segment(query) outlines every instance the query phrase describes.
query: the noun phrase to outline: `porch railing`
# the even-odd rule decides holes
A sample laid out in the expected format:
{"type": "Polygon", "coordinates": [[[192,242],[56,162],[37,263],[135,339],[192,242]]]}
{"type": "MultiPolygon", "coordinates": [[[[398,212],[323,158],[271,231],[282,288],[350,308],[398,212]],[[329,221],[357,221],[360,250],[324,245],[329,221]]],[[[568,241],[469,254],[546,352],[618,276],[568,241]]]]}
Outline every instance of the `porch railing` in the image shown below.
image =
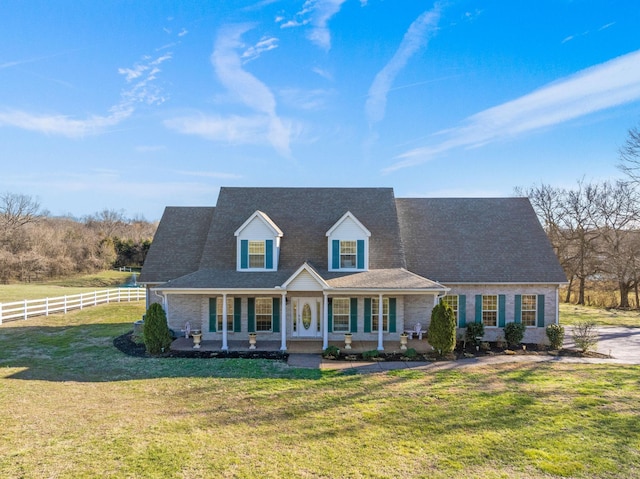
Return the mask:
{"type": "Polygon", "coordinates": [[[143,288],[118,288],[116,289],[111,289],[58,297],[29,300],[5,303],[0,303],[0,324],[8,321],[25,320],[31,317],[42,316],[47,316],[54,313],[66,313],[71,310],[81,309],[104,303],[138,301],[146,298],[146,290],[143,288]]]}

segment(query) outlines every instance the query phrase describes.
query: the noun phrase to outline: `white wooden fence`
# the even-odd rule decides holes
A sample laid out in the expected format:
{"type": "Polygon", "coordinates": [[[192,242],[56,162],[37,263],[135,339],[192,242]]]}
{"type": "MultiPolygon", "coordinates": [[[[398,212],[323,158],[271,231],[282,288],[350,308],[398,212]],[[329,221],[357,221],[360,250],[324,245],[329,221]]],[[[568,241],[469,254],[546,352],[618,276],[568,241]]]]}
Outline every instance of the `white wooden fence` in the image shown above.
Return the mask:
{"type": "Polygon", "coordinates": [[[138,301],[146,298],[146,290],[143,288],[119,288],[59,297],[20,301],[7,303],[0,303],[0,325],[5,321],[25,320],[31,317],[40,316],[47,316],[54,313],[67,313],[67,311],[93,306],[104,303],[131,301],[138,301]]]}

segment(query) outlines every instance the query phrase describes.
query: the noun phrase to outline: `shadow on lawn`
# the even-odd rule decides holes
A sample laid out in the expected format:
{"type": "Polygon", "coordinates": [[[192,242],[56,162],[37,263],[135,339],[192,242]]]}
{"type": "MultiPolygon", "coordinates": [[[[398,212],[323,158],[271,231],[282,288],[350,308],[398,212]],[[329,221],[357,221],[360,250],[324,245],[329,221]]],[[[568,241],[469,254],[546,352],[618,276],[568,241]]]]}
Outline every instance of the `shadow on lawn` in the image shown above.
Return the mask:
{"type": "Polygon", "coordinates": [[[319,379],[324,375],[318,370],[291,368],[282,360],[219,358],[203,359],[179,357],[138,357],[125,354],[114,346],[114,339],[127,334],[131,323],[98,323],[57,326],[0,326],[0,378],[54,381],[101,382],[184,377],[259,378],[319,379]]]}

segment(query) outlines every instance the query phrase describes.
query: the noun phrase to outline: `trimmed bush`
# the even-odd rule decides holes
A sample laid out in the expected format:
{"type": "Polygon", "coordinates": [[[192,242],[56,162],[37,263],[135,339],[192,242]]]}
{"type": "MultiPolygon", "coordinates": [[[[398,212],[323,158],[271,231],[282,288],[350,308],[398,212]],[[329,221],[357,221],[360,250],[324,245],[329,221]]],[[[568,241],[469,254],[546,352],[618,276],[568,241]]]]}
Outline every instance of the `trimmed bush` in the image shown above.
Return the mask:
{"type": "Polygon", "coordinates": [[[334,345],[329,345],[322,353],[323,357],[328,358],[338,358],[340,353],[340,349],[336,346],[334,345]]]}
{"type": "Polygon", "coordinates": [[[549,324],[546,329],[546,335],[550,342],[550,349],[554,350],[558,350],[562,348],[564,341],[565,332],[564,327],[556,324],[549,324]]]}
{"type": "Polygon", "coordinates": [[[455,316],[452,308],[447,304],[441,301],[438,305],[434,306],[431,316],[431,320],[428,331],[428,343],[441,355],[452,352],[455,347],[456,339],[456,325],[455,316]]]}
{"type": "Polygon", "coordinates": [[[583,353],[593,349],[597,346],[598,340],[598,333],[596,329],[596,323],[592,321],[577,322],[573,328],[573,337],[576,347],[583,353]]]}
{"type": "Polygon", "coordinates": [[[505,339],[508,345],[513,346],[517,346],[521,344],[526,328],[524,324],[520,323],[510,322],[505,325],[504,332],[505,339]]]}
{"type": "Polygon", "coordinates": [[[465,340],[475,345],[479,345],[481,339],[484,335],[484,324],[477,322],[467,323],[465,335],[465,340]]]}
{"type": "Polygon", "coordinates": [[[411,359],[415,359],[418,355],[417,351],[413,348],[408,348],[404,353],[404,357],[411,359]]]}
{"type": "Polygon", "coordinates": [[[366,360],[367,359],[369,359],[378,358],[380,355],[379,351],[375,350],[371,350],[369,351],[364,351],[362,354],[362,358],[366,360]]]}
{"type": "Polygon", "coordinates": [[[160,304],[154,302],[147,311],[143,331],[143,339],[146,349],[149,354],[156,355],[161,353],[168,349],[172,341],[171,335],[167,323],[166,313],[160,304]]]}

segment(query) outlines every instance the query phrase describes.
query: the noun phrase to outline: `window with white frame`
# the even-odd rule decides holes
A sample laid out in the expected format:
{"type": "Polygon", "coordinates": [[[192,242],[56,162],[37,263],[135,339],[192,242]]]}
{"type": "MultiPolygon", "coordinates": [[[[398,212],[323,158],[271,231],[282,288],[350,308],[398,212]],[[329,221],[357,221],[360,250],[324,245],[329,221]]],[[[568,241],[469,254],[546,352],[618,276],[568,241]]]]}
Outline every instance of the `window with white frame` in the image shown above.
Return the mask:
{"type": "MultiPolygon", "coordinates": [[[[233,332],[234,306],[234,301],[232,297],[227,297],[226,301],[227,303],[227,329],[229,332],[233,332]]],[[[222,333],[223,327],[223,302],[221,297],[216,303],[217,317],[217,331],[222,333]]]]}
{"type": "Polygon", "coordinates": [[[485,326],[492,327],[496,327],[498,324],[498,295],[482,295],[482,321],[485,326]]]}
{"type": "Polygon", "coordinates": [[[350,318],[350,298],[333,298],[332,303],[333,327],[333,332],[349,332],[350,328],[349,322],[350,318]]]}
{"type": "MultiPolygon", "coordinates": [[[[379,298],[372,298],[371,303],[372,327],[372,331],[379,331],[378,323],[379,311],[379,298]]],[[[383,331],[388,332],[389,328],[389,298],[383,298],[382,302],[383,308],[382,315],[382,319],[383,331]]]]}
{"type": "Polygon", "coordinates": [[[250,240],[248,244],[249,268],[265,268],[265,241],[256,241],[250,240]]]}
{"type": "Polygon", "coordinates": [[[255,303],[256,327],[256,331],[261,331],[265,332],[268,331],[272,331],[272,318],[273,298],[256,298],[255,303]]]}
{"type": "Polygon", "coordinates": [[[452,308],[456,322],[458,319],[458,314],[459,300],[458,295],[444,295],[446,296],[442,297],[442,301],[445,305],[446,304],[452,308]]]}
{"type": "Polygon", "coordinates": [[[521,295],[521,316],[522,324],[526,326],[536,326],[537,299],[537,295],[521,295]]]}
{"type": "Polygon", "coordinates": [[[340,242],[340,268],[357,268],[357,242],[350,240],[344,240],[340,242]]]}

